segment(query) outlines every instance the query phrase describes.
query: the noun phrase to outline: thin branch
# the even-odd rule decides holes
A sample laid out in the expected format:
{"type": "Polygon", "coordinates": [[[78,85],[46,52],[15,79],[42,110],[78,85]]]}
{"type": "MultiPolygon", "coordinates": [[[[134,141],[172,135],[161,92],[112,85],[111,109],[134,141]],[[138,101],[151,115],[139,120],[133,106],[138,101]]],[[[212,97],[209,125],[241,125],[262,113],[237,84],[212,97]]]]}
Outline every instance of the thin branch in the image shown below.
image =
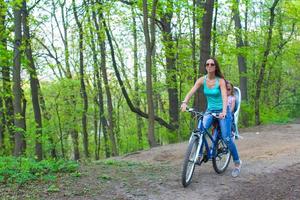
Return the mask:
{"type": "Polygon", "coordinates": [[[120,0],[120,2],[126,4],[126,5],[130,5],[131,6],[136,4],[138,2],[136,1],[132,1],[120,0]]]}
{"type": "MultiPolygon", "coordinates": [[[[124,83],[120,76],[119,70],[117,68],[117,63],[116,63],[114,50],[111,37],[105,21],[104,19],[103,21],[103,26],[104,26],[108,41],[110,46],[112,59],[114,69],[120,86],[123,94],[128,105],[132,112],[134,112],[141,116],[145,118],[148,118],[149,116],[148,114],[135,107],[132,102],[125,88],[124,83]]],[[[179,127],[168,123],[164,120],[161,118],[157,116],[155,116],[155,120],[161,125],[171,130],[175,130],[179,127]]]]}
{"type": "Polygon", "coordinates": [[[28,8],[28,13],[32,12],[30,11],[32,10],[38,5],[41,0],[37,0],[33,5],[32,7],[28,8]]]}

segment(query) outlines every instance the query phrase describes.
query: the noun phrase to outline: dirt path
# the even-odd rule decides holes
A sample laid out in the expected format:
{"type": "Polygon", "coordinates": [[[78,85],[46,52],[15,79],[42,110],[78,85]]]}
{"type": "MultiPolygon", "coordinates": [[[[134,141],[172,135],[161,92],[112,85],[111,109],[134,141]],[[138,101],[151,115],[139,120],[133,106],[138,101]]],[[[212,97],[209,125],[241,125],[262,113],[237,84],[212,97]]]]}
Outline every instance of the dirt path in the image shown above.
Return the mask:
{"type": "Polygon", "coordinates": [[[239,178],[232,178],[230,174],[232,167],[232,162],[226,173],[222,175],[217,175],[213,170],[211,163],[203,165],[199,168],[196,168],[192,184],[187,188],[183,188],[180,183],[180,177],[182,160],[188,143],[182,143],[156,148],[133,155],[129,156],[123,159],[134,161],[144,161],[152,163],[162,163],[172,165],[174,169],[169,178],[153,193],[148,195],[146,199],[193,199],[197,198],[204,199],[300,199],[300,123],[285,125],[273,125],[256,127],[249,129],[244,129],[241,134],[244,138],[237,141],[240,157],[243,161],[242,172],[239,178]]]}
{"type": "Polygon", "coordinates": [[[110,160],[103,161],[81,165],[80,176],[69,176],[63,175],[57,179],[55,183],[33,183],[17,188],[0,185],[0,199],[101,199],[105,200],[112,199],[125,200],[129,199],[138,200],[177,200],[200,199],[223,199],[227,200],[238,199],[280,199],[295,200],[300,198],[300,121],[292,124],[262,126],[241,130],[242,139],[237,141],[240,157],[243,161],[242,172],[238,178],[231,178],[232,162],[224,175],[219,175],[214,172],[211,161],[195,169],[192,183],[186,189],[181,186],[181,174],[182,162],[187,146],[187,142],[159,147],[110,160]],[[53,187],[54,184],[55,191],[49,191],[49,187],[53,187]]]}

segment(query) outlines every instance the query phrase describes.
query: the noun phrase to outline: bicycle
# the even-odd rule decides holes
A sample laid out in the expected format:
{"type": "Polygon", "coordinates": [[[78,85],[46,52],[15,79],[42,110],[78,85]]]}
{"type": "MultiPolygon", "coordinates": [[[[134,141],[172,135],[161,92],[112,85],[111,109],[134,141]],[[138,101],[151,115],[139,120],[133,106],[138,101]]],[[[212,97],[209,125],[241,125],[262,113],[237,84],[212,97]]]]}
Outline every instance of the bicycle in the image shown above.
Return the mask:
{"type": "Polygon", "coordinates": [[[199,122],[198,124],[198,128],[192,131],[189,141],[189,145],[188,146],[183,164],[182,179],[182,183],[184,187],[187,187],[191,182],[195,167],[196,164],[200,166],[204,161],[204,163],[210,160],[212,160],[214,170],[219,174],[221,174],[225,172],[230,162],[231,154],[226,144],[222,138],[222,136],[218,121],[216,120],[220,117],[215,113],[208,113],[213,116],[214,120],[213,119],[213,124],[212,135],[204,128],[200,128],[203,127],[203,118],[204,114],[196,111],[192,108],[190,108],[186,111],[192,113],[199,122]],[[208,144],[207,137],[210,141],[211,145],[208,144]]]}

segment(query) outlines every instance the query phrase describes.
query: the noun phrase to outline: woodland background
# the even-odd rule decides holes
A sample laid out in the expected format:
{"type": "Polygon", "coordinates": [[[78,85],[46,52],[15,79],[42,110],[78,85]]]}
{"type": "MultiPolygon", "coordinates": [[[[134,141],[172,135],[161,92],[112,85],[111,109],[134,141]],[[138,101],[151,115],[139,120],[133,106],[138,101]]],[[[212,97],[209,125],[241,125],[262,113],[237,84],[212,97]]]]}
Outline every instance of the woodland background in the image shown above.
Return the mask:
{"type": "MultiPolygon", "coordinates": [[[[239,128],[266,123],[283,123],[299,116],[300,104],[300,0],[294,0],[118,0],[36,0],[0,0],[0,91],[0,152],[2,156],[20,156],[41,160],[51,158],[74,159],[100,159],[185,140],[189,137],[189,132],[192,122],[188,114],[180,113],[180,103],[197,78],[205,73],[204,62],[211,56],[216,57],[226,78],[242,90],[242,105],[240,113],[239,128]]],[[[204,98],[199,92],[190,104],[201,110],[205,108],[204,98]]]]}

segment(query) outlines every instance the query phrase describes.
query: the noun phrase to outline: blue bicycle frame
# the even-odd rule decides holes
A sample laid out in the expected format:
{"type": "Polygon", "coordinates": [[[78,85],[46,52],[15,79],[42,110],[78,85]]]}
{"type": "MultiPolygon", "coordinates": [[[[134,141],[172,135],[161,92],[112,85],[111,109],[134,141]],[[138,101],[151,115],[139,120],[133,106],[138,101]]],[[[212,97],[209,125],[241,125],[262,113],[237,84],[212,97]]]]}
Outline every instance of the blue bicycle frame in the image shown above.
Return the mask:
{"type": "MultiPolygon", "coordinates": [[[[207,155],[207,160],[209,160],[215,157],[215,148],[217,139],[219,135],[219,125],[216,126],[213,131],[213,134],[210,134],[208,130],[203,127],[203,116],[201,116],[200,120],[199,118],[198,128],[194,130],[192,134],[191,135],[189,142],[191,141],[192,137],[199,137],[199,147],[201,148],[196,150],[199,152],[199,156],[203,157],[203,147],[204,145],[207,155]],[[210,140],[212,145],[210,147],[206,138],[207,135],[210,140]]],[[[216,120],[216,118],[214,118],[214,121],[216,120]]],[[[214,122],[212,123],[214,124],[216,122],[214,122]]]]}

